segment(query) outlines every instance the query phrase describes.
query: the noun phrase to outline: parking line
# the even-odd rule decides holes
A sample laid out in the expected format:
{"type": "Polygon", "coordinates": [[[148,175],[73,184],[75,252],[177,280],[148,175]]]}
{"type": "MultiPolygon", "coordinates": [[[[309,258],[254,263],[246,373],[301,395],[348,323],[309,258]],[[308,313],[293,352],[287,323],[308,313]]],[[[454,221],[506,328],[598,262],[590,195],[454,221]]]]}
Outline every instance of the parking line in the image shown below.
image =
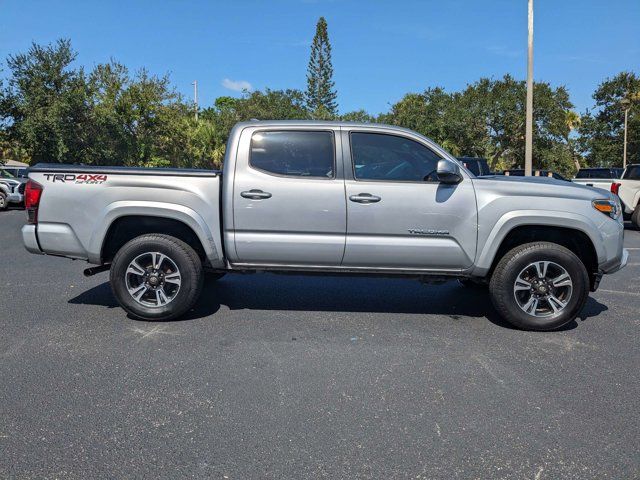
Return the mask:
{"type": "Polygon", "coordinates": [[[640,298],[640,293],[634,292],[622,291],[614,290],[602,289],[598,289],[598,292],[612,293],[617,294],[623,294],[635,296],[639,296],[640,298]]]}

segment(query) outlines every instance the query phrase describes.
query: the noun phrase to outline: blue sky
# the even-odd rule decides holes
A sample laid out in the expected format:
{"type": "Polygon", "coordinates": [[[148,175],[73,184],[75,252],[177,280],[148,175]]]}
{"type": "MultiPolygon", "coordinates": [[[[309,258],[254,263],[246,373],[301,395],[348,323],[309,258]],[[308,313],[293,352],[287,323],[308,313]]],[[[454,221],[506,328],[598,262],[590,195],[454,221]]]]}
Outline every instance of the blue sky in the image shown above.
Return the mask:
{"type": "MultiPolygon", "coordinates": [[[[113,58],[134,70],[144,66],[154,73],[169,73],[175,87],[191,99],[193,80],[198,79],[200,104],[208,107],[218,95],[239,95],[239,88],[266,89],[305,88],[307,63],[316,21],[322,14],[328,21],[340,112],[363,108],[373,113],[384,112],[405,93],[422,91],[429,86],[442,86],[449,90],[459,89],[483,76],[499,78],[506,72],[523,79],[526,73],[526,0],[453,0],[429,1],[335,0],[139,1],[28,1],[0,0],[0,59],[28,48],[31,42],[46,43],[61,37],[69,37],[79,54],[78,62],[88,68],[113,58]]],[[[535,79],[567,86],[579,112],[590,106],[592,91],[603,78],[628,69],[640,74],[640,0],[535,0],[535,79]]]]}

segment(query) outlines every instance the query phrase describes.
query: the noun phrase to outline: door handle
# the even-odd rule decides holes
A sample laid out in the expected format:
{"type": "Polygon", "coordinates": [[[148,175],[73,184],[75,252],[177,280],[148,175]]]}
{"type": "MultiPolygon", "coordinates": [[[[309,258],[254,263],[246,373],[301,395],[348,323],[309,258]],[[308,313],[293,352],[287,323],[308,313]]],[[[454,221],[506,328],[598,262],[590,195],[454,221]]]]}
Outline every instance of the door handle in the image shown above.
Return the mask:
{"type": "Polygon", "coordinates": [[[379,202],[381,199],[381,197],[377,196],[367,193],[359,193],[361,194],[353,195],[349,196],[349,200],[354,202],[366,204],[379,202]]]}
{"type": "Polygon", "coordinates": [[[257,189],[253,189],[248,191],[243,191],[240,195],[244,198],[246,198],[254,200],[267,199],[273,196],[271,195],[273,194],[257,189]]]}

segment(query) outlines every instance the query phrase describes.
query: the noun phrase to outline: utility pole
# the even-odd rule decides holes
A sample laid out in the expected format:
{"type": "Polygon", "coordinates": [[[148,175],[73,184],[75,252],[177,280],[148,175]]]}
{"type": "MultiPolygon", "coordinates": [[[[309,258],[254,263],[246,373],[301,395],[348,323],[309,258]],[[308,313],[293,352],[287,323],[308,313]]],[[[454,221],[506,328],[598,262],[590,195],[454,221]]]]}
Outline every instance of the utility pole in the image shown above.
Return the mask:
{"type": "Polygon", "coordinates": [[[525,137],[525,176],[532,176],[532,145],[533,123],[533,0],[528,0],[528,60],[527,71],[526,94],[526,114],[525,137]]]}
{"type": "Polygon", "coordinates": [[[197,80],[193,80],[195,81],[191,84],[194,86],[194,95],[195,113],[195,120],[198,121],[198,97],[197,84],[197,80]]]}
{"type": "Polygon", "coordinates": [[[626,168],[627,162],[627,136],[628,116],[628,112],[630,108],[631,104],[628,93],[620,102],[622,107],[624,111],[624,132],[623,155],[623,168],[626,168]]]}

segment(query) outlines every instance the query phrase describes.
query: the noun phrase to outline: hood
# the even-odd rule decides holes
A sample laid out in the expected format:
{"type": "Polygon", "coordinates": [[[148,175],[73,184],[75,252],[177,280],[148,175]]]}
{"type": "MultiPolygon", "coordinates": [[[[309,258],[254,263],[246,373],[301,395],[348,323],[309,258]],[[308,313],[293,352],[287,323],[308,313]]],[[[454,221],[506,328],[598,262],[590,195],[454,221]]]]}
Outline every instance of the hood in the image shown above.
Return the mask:
{"type": "Polygon", "coordinates": [[[494,188],[515,196],[538,196],[581,199],[590,200],[608,198],[614,198],[612,194],[602,190],[568,181],[559,180],[548,177],[535,177],[495,175],[479,177],[473,179],[475,185],[480,188],[494,188]]]}

